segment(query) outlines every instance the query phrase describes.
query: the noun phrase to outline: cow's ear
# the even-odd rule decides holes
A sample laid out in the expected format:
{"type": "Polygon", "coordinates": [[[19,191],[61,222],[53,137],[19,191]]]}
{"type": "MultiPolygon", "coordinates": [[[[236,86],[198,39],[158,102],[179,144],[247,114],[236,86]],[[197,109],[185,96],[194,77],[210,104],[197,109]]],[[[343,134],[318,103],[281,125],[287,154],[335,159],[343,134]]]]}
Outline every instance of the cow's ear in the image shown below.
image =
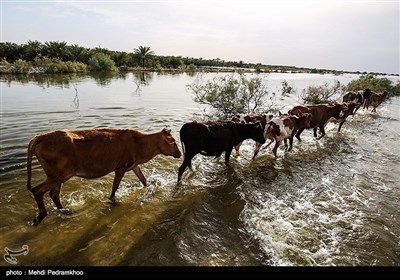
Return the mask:
{"type": "Polygon", "coordinates": [[[169,144],[173,144],[177,141],[171,136],[167,136],[166,138],[165,136],[165,141],[169,144]]]}
{"type": "Polygon", "coordinates": [[[171,133],[171,129],[164,127],[166,128],[163,128],[162,132],[165,134],[170,135],[171,133]]]}

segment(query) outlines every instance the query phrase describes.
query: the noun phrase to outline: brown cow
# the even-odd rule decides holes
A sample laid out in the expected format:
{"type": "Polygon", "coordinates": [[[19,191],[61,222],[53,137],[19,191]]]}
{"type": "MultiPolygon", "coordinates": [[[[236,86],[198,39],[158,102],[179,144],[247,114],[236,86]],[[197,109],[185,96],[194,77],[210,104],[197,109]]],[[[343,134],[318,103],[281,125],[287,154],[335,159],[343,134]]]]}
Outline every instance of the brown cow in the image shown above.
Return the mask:
{"type": "MultiPolygon", "coordinates": [[[[272,140],[265,146],[265,148],[269,146],[274,141],[276,142],[273,151],[276,158],[277,156],[277,150],[282,141],[284,140],[287,153],[292,150],[293,142],[293,138],[299,129],[310,128],[310,124],[312,116],[308,113],[303,114],[299,114],[299,116],[284,114],[279,113],[279,117],[275,117],[270,120],[267,124],[264,130],[264,137],[266,140],[268,139],[272,140]],[[287,139],[289,139],[289,147],[287,144],[287,139]]],[[[254,153],[253,160],[260,150],[261,144],[258,144],[254,153]]]]}
{"type": "Polygon", "coordinates": [[[371,112],[376,112],[376,108],[387,98],[388,94],[387,90],[382,93],[376,93],[372,92],[371,97],[367,100],[364,103],[363,109],[364,108],[366,108],[368,111],[369,106],[372,106],[373,108],[371,112]]]}
{"type": "Polygon", "coordinates": [[[115,203],[115,193],[126,171],[132,170],[143,184],[147,186],[146,179],[138,166],[147,162],[159,154],[179,158],[181,154],[169,129],[164,128],[161,132],[148,134],[132,129],[119,129],[104,128],[100,129],[80,130],[64,130],[56,131],[34,137],[29,143],[27,159],[27,189],[32,192],[39,208],[39,213],[33,221],[34,226],[39,224],[47,214],[43,200],[44,195],[47,191],[59,210],[65,214],[69,211],[63,207],[60,200],[60,191],[63,183],[74,176],[85,178],[99,178],[114,171],[115,175],[109,202],[115,203]],[[35,154],[47,176],[46,180],[36,187],[31,188],[31,180],[32,158],[35,154]]]}
{"type": "MultiPolygon", "coordinates": [[[[315,105],[310,105],[296,106],[287,112],[291,115],[298,115],[306,113],[310,113],[312,116],[310,127],[314,129],[314,135],[317,139],[321,139],[325,134],[325,127],[328,122],[344,122],[346,114],[348,114],[348,108],[346,104],[319,104],[315,105]],[[321,129],[320,130],[321,136],[317,138],[317,128],[321,129]]],[[[300,136],[304,128],[300,128],[296,134],[296,138],[301,142],[300,136]]]]}

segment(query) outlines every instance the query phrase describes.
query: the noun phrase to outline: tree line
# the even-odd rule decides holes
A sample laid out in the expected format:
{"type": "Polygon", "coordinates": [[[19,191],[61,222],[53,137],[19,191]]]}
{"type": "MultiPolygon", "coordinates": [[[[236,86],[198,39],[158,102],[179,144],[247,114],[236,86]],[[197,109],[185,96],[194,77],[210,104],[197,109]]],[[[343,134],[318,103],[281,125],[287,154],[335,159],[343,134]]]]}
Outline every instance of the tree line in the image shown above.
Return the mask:
{"type": "MultiPolygon", "coordinates": [[[[97,62],[104,59],[109,61],[102,63],[97,63],[97,66],[106,65],[106,69],[97,69],[96,71],[102,70],[106,71],[113,70],[115,66],[121,69],[138,68],[149,68],[153,70],[174,69],[185,70],[194,70],[204,67],[218,67],[250,69],[254,69],[259,72],[285,72],[328,73],[341,74],[345,71],[288,66],[268,65],[257,63],[247,63],[243,61],[226,61],[218,58],[210,59],[176,56],[167,56],[157,55],[148,46],[141,46],[132,49],[132,52],[119,51],[115,51],[100,47],[91,48],[87,48],[74,44],[69,45],[64,41],[47,41],[43,43],[36,40],[30,40],[24,44],[18,44],[10,42],[0,42],[0,57],[2,65],[9,63],[12,64],[19,62],[19,71],[24,72],[25,62],[35,65],[41,65],[51,63],[70,62],[75,64],[62,65],[55,64],[67,72],[80,72],[87,69],[81,63],[85,65],[90,65],[91,60],[97,55],[97,62]]],[[[361,72],[350,72],[361,74],[361,72]]],[[[383,73],[374,73],[377,74],[385,74],[383,73]]]]}

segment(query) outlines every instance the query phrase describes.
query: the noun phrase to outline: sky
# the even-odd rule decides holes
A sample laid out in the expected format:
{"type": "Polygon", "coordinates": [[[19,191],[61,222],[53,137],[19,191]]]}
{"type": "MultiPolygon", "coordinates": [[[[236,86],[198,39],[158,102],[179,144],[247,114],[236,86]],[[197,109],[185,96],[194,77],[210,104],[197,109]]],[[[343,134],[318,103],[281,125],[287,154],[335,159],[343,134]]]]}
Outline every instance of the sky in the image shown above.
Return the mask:
{"type": "Polygon", "coordinates": [[[88,48],[99,47],[117,51],[131,52],[140,45],[149,47],[158,55],[169,55],[210,59],[218,58],[227,61],[244,61],[244,62],[339,70],[375,72],[394,74],[400,74],[400,17],[400,1],[324,0],[317,1],[295,0],[228,0],[211,1],[199,0],[118,1],[52,1],[48,0],[38,1],[1,0],[1,26],[0,41],[22,44],[30,40],[37,40],[43,43],[47,41],[65,41],[69,44],[77,44],[88,48]]]}

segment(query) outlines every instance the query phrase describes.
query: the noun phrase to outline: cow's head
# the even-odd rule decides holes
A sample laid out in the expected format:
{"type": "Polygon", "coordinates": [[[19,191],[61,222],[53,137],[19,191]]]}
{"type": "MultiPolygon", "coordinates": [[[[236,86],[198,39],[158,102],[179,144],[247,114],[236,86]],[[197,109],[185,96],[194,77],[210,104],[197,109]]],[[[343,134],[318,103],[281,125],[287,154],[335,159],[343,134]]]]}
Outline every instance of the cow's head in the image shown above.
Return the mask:
{"type": "Polygon", "coordinates": [[[264,130],[260,121],[256,121],[255,123],[251,123],[246,125],[250,127],[250,138],[259,143],[264,144],[265,142],[264,134],[264,130]]]}
{"type": "Polygon", "coordinates": [[[237,115],[232,116],[231,121],[239,123],[240,121],[241,123],[241,119],[240,115],[236,114],[237,115]]]}
{"type": "Polygon", "coordinates": [[[348,102],[350,103],[345,103],[347,107],[347,109],[345,113],[345,116],[352,115],[354,115],[357,110],[355,109],[358,109],[361,105],[362,104],[358,103],[348,102]]]}
{"type": "Polygon", "coordinates": [[[267,139],[275,139],[276,136],[280,136],[281,134],[280,125],[283,122],[281,118],[275,117],[276,118],[272,118],[267,124],[264,131],[264,138],[267,139]]]}
{"type": "Polygon", "coordinates": [[[175,158],[180,158],[181,154],[181,153],[178,147],[174,138],[171,133],[171,129],[165,128],[163,128],[161,132],[162,138],[160,142],[159,146],[161,153],[168,156],[172,156],[175,158]]]}
{"type": "Polygon", "coordinates": [[[366,99],[370,98],[372,93],[370,89],[368,88],[366,88],[363,92],[363,98],[366,99]]]}
{"type": "Polygon", "coordinates": [[[301,127],[307,128],[307,129],[311,128],[311,126],[312,114],[308,113],[301,113],[297,116],[300,121],[301,125],[301,127]]]}

